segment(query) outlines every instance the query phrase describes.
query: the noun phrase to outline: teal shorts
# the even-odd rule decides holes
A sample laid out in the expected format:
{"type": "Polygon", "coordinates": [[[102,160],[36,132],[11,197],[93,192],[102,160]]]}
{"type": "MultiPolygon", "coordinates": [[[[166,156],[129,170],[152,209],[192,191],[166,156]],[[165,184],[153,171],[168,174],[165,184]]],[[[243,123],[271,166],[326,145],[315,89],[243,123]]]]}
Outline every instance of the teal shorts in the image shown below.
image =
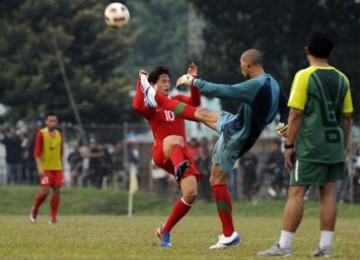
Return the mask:
{"type": "Polygon", "coordinates": [[[323,163],[307,162],[309,161],[296,160],[290,172],[290,186],[311,186],[309,185],[318,186],[322,186],[329,182],[334,182],[345,178],[345,166],[344,162],[337,163],[331,164],[323,163]]]}
{"type": "Polygon", "coordinates": [[[232,128],[232,125],[229,125],[229,122],[235,122],[239,121],[239,114],[234,115],[230,113],[223,111],[218,121],[217,128],[217,133],[219,134],[219,138],[215,145],[212,157],[212,163],[218,165],[222,172],[231,173],[234,167],[236,161],[239,157],[240,152],[247,141],[249,135],[248,131],[249,127],[241,127],[236,129],[232,128]]]}
{"type": "Polygon", "coordinates": [[[216,165],[220,168],[222,172],[229,173],[231,173],[237,159],[238,158],[237,153],[231,152],[227,147],[224,141],[224,138],[222,134],[221,134],[214,147],[213,153],[212,156],[212,163],[216,165]]]}

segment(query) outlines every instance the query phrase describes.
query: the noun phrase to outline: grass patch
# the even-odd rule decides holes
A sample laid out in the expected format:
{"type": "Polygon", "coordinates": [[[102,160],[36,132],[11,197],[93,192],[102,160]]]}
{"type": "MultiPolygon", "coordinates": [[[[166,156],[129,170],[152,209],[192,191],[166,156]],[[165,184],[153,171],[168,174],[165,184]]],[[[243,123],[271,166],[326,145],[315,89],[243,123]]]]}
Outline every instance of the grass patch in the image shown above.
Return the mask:
{"type": "MultiPolygon", "coordinates": [[[[0,187],[0,259],[106,259],[236,259],[255,259],[258,251],[263,250],[271,246],[278,237],[280,232],[282,211],[286,201],[262,201],[255,203],[234,201],[234,223],[242,238],[240,246],[218,251],[211,251],[207,248],[217,241],[217,236],[221,231],[221,226],[213,203],[197,202],[189,213],[172,231],[173,248],[167,250],[160,247],[159,242],[154,234],[157,227],[163,223],[171,210],[176,197],[164,199],[139,192],[135,196],[134,217],[126,218],[128,193],[120,190],[100,190],[91,188],[81,189],[63,189],[59,224],[53,225],[48,224],[49,202],[44,203],[41,208],[37,224],[30,224],[28,218],[29,211],[33,203],[35,194],[39,187],[17,186],[14,187],[0,187]]],[[[359,205],[338,204],[339,216],[334,244],[336,258],[360,259],[360,253],[358,242],[360,238],[359,205]]],[[[293,251],[297,259],[308,258],[317,245],[319,236],[318,202],[306,202],[304,219],[297,233],[293,251]]]]}
{"type": "MultiPolygon", "coordinates": [[[[59,224],[53,225],[47,224],[47,217],[40,215],[37,224],[30,224],[25,216],[7,215],[0,215],[0,259],[32,259],[36,258],[45,259],[179,259],[255,259],[258,251],[268,248],[279,236],[281,218],[275,217],[247,217],[235,215],[235,224],[242,240],[240,245],[226,250],[209,250],[208,247],[217,241],[217,236],[220,231],[220,225],[216,216],[197,216],[191,214],[185,218],[173,229],[171,240],[173,246],[170,250],[161,248],[155,234],[155,228],[165,221],[165,217],[157,216],[137,216],[130,218],[123,216],[109,216],[89,215],[63,216],[59,224]]],[[[359,259],[360,255],[358,244],[360,237],[360,227],[357,219],[348,218],[339,219],[334,243],[335,257],[343,259],[359,259]]],[[[305,218],[297,234],[293,249],[294,256],[299,259],[308,258],[317,245],[319,237],[318,222],[317,218],[305,218]]]]}
{"type": "MultiPolygon", "coordinates": [[[[110,189],[106,190],[101,190],[93,188],[71,189],[63,188],[60,209],[60,215],[126,215],[128,206],[128,191],[110,189]]],[[[15,186],[11,187],[0,187],[0,214],[27,215],[34,202],[35,195],[40,187],[22,186],[15,186]]],[[[134,197],[134,215],[161,216],[168,215],[172,208],[177,197],[169,197],[165,199],[154,195],[150,195],[142,192],[137,192],[134,197]]],[[[247,202],[233,201],[233,208],[234,214],[246,217],[259,216],[280,217],[286,200],[265,200],[257,202],[247,202]]],[[[208,215],[213,216],[217,214],[214,203],[208,203],[197,201],[191,210],[191,214],[196,215],[208,215]]],[[[338,207],[339,217],[350,218],[358,218],[360,211],[360,204],[340,204],[338,207]]],[[[305,217],[318,217],[319,206],[317,202],[305,202],[305,217]]],[[[40,207],[40,214],[47,214],[49,211],[49,199],[40,207]]]]}

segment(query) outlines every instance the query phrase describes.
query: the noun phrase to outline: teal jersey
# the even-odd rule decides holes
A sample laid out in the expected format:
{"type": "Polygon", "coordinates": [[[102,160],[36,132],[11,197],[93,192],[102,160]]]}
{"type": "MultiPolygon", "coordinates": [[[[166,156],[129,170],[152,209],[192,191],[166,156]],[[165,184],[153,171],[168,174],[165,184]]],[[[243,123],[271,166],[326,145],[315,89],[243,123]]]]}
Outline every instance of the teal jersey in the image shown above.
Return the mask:
{"type": "Polygon", "coordinates": [[[236,114],[231,114],[223,111],[217,125],[217,131],[220,136],[213,153],[213,163],[218,164],[223,171],[229,173],[233,167],[236,160],[252,147],[260,135],[265,126],[273,121],[278,112],[280,113],[280,121],[286,123],[289,110],[286,105],[287,99],[282,92],[276,80],[270,74],[264,74],[248,80],[244,82],[232,85],[221,84],[217,84],[198,79],[195,81],[195,85],[199,88],[200,92],[215,97],[223,99],[229,99],[241,101],[242,103],[236,114]]]}

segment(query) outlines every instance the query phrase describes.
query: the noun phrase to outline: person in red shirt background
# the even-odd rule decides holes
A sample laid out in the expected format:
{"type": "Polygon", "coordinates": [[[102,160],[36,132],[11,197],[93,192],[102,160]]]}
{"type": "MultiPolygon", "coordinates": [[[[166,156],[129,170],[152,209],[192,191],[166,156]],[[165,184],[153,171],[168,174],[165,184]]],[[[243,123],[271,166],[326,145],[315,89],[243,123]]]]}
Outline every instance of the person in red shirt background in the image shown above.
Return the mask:
{"type": "Polygon", "coordinates": [[[56,129],[58,122],[57,114],[50,112],[45,116],[45,128],[40,129],[37,133],[35,143],[34,155],[38,172],[40,185],[42,186],[42,190],[36,195],[35,202],[30,214],[30,220],[32,223],[36,223],[39,208],[45,200],[52,189],[52,197],[50,202],[51,210],[51,218],[50,223],[58,223],[57,216],[58,209],[60,202],[60,188],[64,183],[62,168],[63,138],[60,132],[56,129]]]}
{"type": "MultiPolygon", "coordinates": [[[[172,212],[168,218],[165,224],[157,229],[157,234],[161,241],[162,247],[170,247],[170,231],[181,218],[185,216],[190,209],[197,196],[198,181],[202,178],[197,170],[190,154],[186,141],[185,128],[185,124],[183,119],[175,115],[173,111],[164,110],[160,107],[154,108],[148,108],[145,104],[145,97],[141,89],[141,77],[147,77],[151,85],[160,93],[169,98],[178,100],[196,107],[200,104],[200,98],[199,89],[191,87],[191,96],[178,95],[170,97],[170,73],[167,67],[162,66],[158,66],[148,75],[146,71],[140,70],[136,88],[136,94],[133,101],[133,109],[146,118],[150,126],[154,136],[153,159],[155,164],[174,176],[177,180],[183,196],[175,204],[172,212]]],[[[192,73],[193,77],[197,75],[197,68],[193,63],[188,68],[188,73],[192,73]]]]}

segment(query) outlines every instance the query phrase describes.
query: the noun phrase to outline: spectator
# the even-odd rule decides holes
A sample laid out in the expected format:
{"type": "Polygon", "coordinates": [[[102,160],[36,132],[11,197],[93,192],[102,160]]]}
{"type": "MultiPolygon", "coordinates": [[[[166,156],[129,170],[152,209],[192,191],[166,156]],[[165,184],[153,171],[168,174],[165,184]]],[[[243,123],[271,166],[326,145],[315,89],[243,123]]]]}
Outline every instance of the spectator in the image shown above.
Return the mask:
{"type": "Polygon", "coordinates": [[[199,170],[203,177],[201,180],[200,185],[200,191],[201,189],[200,195],[204,200],[208,202],[212,201],[212,193],[209,180],[210,179],[211,161],[211,153],[209,147],[209,142],[207,138],[203,136],[200,141],[199,154],[197,162],[196,161],[197,169],[199,170]]]}
{"type": "MultiPolygon", "coordinates": [[[[355,153],[353,159],[353,174],[349,174],[347,166],[346,168],[345,175],[345,179],[343,180],[337,181],[340,182],[339,189],[337,192],[337,198],[336,196],[337,201],[342,203],[345,202],[360,202],[360,144],[358,144],[356,148],[355,153]],[[351,184],[353,190],[351,194],[350,190],[351,184]]],[[[350,163],[349,160],[349,153],[347,153],[347,158],[346,156],[347,164],[350,163]]]]}
{"type": "Polygon", "coordinates": [[[90,181],[90,185],[95,186],[93,187],[101,188],[102,183],[102,179],[100,165],[100,158],[104,156],[104,152],[101,148],[100,150],[95,138],[90,138],[90,144],[89,151],[90,152],[83,154],[83,158],[89,158],[89,165],[88,180],[90,181]]]}
{"type": "MultiPolygon", "coordinates": [[[[360,201],[360,142],[357,146],[355,157],[354,159],[356,160],[354,164],[354,173],[352,177],[353,187],[353,202],[355,202],[359,203],[360,201]]],[[[347,200],[349,201],[350,199],[348,198],[347,200]]]]}
{"type": "MultiPolygon", "coordinates": [[[[135,170],[138,174],[138,169],[139,157],[139,153],[137,149],[135,148],[134,143],[130,140],[129,139],[126,143],[127,160],[126,164],[126,168],[127,174],[129,177],[131,164],[135,167],[135,170]]],[[[137,177],[138,179],[138,176],[137,177]]],[[[128,179],[129,181],[129,178],[128,179]]]]}
{"type": "Polygon", "coordinates": [[[267,158],[265,163],[262,167],[262,169],[259,182],[254,186],[260,188],[262,184],[266,174],[272,176],[271,186],[268,188],[268,192],[271,196],[275,198],[280,196],[283,190],[284,186],[284,174],[283,176],[284,168],[284,156],[282,152],[280,147],[281,143],[279,139],[274,139],[271,144],[271,151],[267,158]]]}
{"type": "Polygon", "coordinates": [[[111,156],[112,169],[113,173],[113,180],[114,186],[118,188],[118,185],[120,182],[124,184],[122,186],[125,190],[126,186],[125,183],[126,185],[125,179],[126,179],[124,167],[124,151],[122,142],[118,142],[115,146],[113,152],[111,156]]]}
{"type": "Polygon", "coordinates": [[[192,137],[189,142],[189,150],[192,157],[195,163],[196,167],[202,176],[201,180],[199,184],[200,190],[200,194],[201,198],[208,202],[212,201],[212,196],[210,184],[209,179],[210,181],[211,161],[209,145],[209,142],[207,138],[203,137],[200,142],[196,138],[192,137]]]}
{"type": "Polygon", "coordinates": [[[37,172],[35,159],[33,154],[35,147],[35,140],[38,129],[37,127],[33,127],[30,132],[28,136],[27,141],[25,145],[24,151],[25,171],[26,175],[27,183],[31,185],[36,185],[37,183],[38,176],[37,172]]]}
{"type": "Polygon", "coordinates": [[[357,145],[354,157],[354,169],[356,173],[360,173],[360,144],[357,144],[357,145]]]}
{"type": "Polygon", "coordinates": [[[111,157],[109,152],[107,148],[104,144],[99,144],[98,147],[101,153],[101,155],[99,158],[99,169],[98,184],[102,186],[99,187],[105,188],[107,187],[108,181],[111,176],[110,177],[111,161],[111,157]]]}
{"type": "MultiPolygon", "coordinates": [[[[7,185],[7,179],[6,162],[6,148],[4,144],[0,142],[0,184],[7,185]]],[[[2,130],[2,126],[0,126],[0,140],[3,140],[4,136],[2,130]]]]}
{"type": "Polygon", "coordinates": [[[236,200],[239,198],[238,193],[238,172],[237,170],[239,166],[239,160],[236,160],[234,166],[229,175],[227,181],[228,190],[232,199],[235,200],[236,200]]]}
{"type": "Polygon", "coordinates": [[[22,145],[21,147],[22,142],[21,138],[17,135],[16,129],[15,127],[11,127],[8,134],[4,136],[3,142],[5,146],[6,150],[7,176],[8,174],[8,183],[13,185],[16,184],[20,183],[22,174],[22,145]]]}
{"type": "Polygon", "coordinates": [[[250,201],[252,200],[252,196],[253,196],[257,193],[259,189],[255,185],[257,182],[257,175],[256,168],[257,170],[258,159],[256,155],[250,150],[242,156],[240,160],[239,166],[242,178],[243,194],[245,198],[245,200],[250,201]]]}
{"type": "Polygon", "coordinates": [[[153,160],[151,160],[150,165],[151,176],[154,182],[156,193],[163,197],[168,197],[169,187],[168,177],[169,177],[168,173],[160,167],[156,166],[153,160]]]}
{"type": "Polygon", "coordinates": [[[133,142],[132,141],[128,141],[126,142],[127,148],[127,159],[129,163],[135,163],[133,164],[137,165],[139,161],[139,153],[137,149],[135,147],[133,142]]]}
{"type": "Polygon", "coordinates": [[[195,163],[196,164],[197,164],[200,158],[200,144],[196,138],[194,137],[192,137],[189,142],[188,144],[189,148],[190,154],[192,157],[195,163]]]}
{"type": "Polygon", "coordinates": [[[4,130],[2,125],[0,125],[0,140],[3,140],[5,136],[4,134],[4,130]]]}
{"type": "Polygon", "coordinates": [[[78,182],[78,178],[81,174],[82,173],[82,169],[83,159],[80,150],[80,146],[78,141],[73,141],[72,144],[72,151],[69,155],[67,159],[68,162],[70,166],[71,176],[71,186],[73,187],[77,186],[78,182]]]}

